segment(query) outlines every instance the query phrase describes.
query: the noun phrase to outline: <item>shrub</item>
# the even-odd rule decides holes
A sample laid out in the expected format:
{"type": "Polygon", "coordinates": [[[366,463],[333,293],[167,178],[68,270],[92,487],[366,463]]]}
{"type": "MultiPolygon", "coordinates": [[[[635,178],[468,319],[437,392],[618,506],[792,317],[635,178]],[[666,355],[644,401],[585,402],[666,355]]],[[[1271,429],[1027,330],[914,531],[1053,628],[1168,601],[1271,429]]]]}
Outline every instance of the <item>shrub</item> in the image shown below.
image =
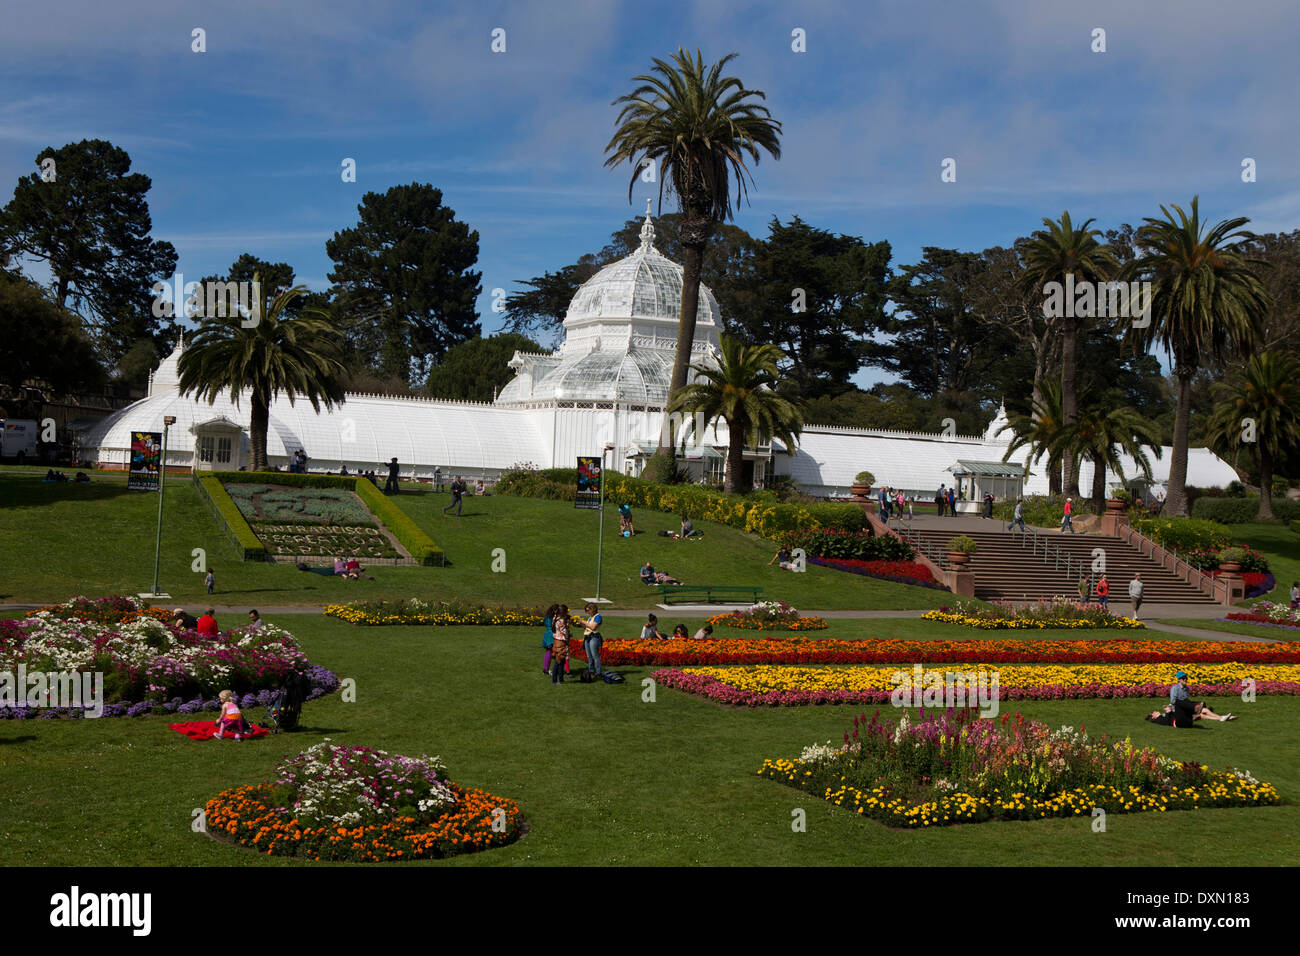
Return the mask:
{"type": "Polygon", "coordinates": [[[352,478],[352,483],[357,494],[419,564],[429,566],[442,566],[445,561],[445,554],[428,535],[404,512],[394,504],[374,485],[365,478],[352,478]]]}
{"type": "Polygon", "coordinates": [[[1109,496],[1113,499],[1126,502],[1130,500],[1131,496],[1128,490],[1124,488],[1120,488],[1109,496]]]}
{"type": "MultiPolygon", "coordinates": [[[[1192,516],[1228,524],[1250,523],[1258,521],[1259,498],[1255,496],[1236,498],[1216,498],[1200,497],[1192,507],[1192,516]]],[[[1276,518],[1283,521],[1290,521],[1300,519],[1300,502],[1274,498],[1272,504],[1273,512],[1276,518]]]]}
{"type": "Polygon", "coordinates": [[[357,479],[355,476],[348,476],[317,474],[305,474],[285,472],[226,472],[213,472],[217,480],[224,484],[272,484],[288,487],[339,488],[352,490],[357,479]]]}
{"type": "Polygon", "coordinates": [[[849,532],[830,529],[806,529],[787,532],[779,538],[780,543],[791,549],[802,548],[809,557],[866,560],[912,561],[915,557],[914,549],[905,541],[895,536],[874,536],[868,531],[849,532]]]}
{"type": "Polygon", "coordinates": [[[854,483],[858,484],[871,485],[875,483],[875,477],[870,471],[862,471],[855,476],[854,483]]]}
{"type": "Polygon", "coordinates": [[[239,552],[243,560],[266,560],[267,550],[244,517],[235,501],[227,494],[221,482],[213,475],[197,476],[196,482],[201,494],[207,501],[219,523],[223,524],[225,533],[239,552]]]}
{"type": "Polygon", "coordinates": [[[1231,544],[1229,528],[1213,521],[1196,518],[1148,518],[1136,517],[1130,523],[1135,530],[1168,550],[1182,553],[1202,549],[1217,551],[1231,544]]]}
{"type": "Polygon", "coordinates": [[[683,484],[689,482],[689,473],[683,468],[677,466],[675,458],[669,454],[662,454],[657,452],[647,461],[643,470],[642,479],[652,482],[673,485],[683,484]]]}
{"type": "Polygon", "coordinates": [[[1245,549],[1238,547],[1229,547],[1219,552],[1218,556],[1220,563],[1239,563],[1245,559],[1246,555],[1245,549]]]}
{"type": "Polygon", "coordinates": [[[975,554],[978,550],[978,544],[974,539],[966,535],[959,535],[949,539],[947,546],[948,551],[958,553],[970,555],[975,554]]]}

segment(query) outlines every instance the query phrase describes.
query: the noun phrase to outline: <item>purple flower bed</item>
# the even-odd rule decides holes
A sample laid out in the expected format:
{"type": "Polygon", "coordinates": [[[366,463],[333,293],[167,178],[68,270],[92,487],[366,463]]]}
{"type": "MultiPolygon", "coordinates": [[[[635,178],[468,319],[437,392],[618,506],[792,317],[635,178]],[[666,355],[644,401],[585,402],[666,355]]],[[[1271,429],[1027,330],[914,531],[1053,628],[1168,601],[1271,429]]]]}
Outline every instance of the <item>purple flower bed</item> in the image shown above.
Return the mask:
{"type": "MultiPolygon", "coordinates": [[[[748,707],[770,707],[851,704],[890,704],[891,690],[850,691],[841,689],[777,691],[762,693],[737,688],[711,676],[690,674],[678,669],[661,669],[651,674],[651,678],[658,684],[706,698],[720,704],[748,707]]],[[[1107,699],[1112,698],[1168,698],[1169,684],[1119,685],[1104,683],[1091,683],[1071,686],[1057,685],[1023,688],[999,687],[999,700],[1107,699]]],[[[1209,696],[1240,695],[1243,685],[1239,682],[1189,685],[1191,694],[1209,696]]],[[[1257,694],[1300,695],[1300,682],[1284,681],[1259,681],[1254,687],[1257,694]]]]}
{"type": "MultiPolygon", "coordinates": [[[[154,713],[191,715],[206,711],[220,711],[220,699],[197,697],[184,702],[179,696],[162,702],[142,701],[131,703],[118,702],[104,705],[102,717],[132,717],[147,716],[154,713]]],[[[8,707],[0,706],[0,719],[47,719],[62,718],[85,719],[85,713],[81,708],[61,708],[8,707]]],[[[304,673],[311,689],[304,699],[308,701],[328,695],[338,688],[340,681],[334,673],[318,665],[313,665],[304,673]]],[[[245,694],[238,701],[242,710],[269,705],[276,691],[265,689],[253,694],[245,694]]]]}
{"type": "Polygon", "coordinates": [[[908,585],[946,591],[950,590],[943,585],[932,581],[924,581],[919,579],[873,572],[867,569],[847,566],[837,563],[836,559],[830,559],[808,556],[805,560],[811,564],[828,567],[844,572],[908,585]]]}

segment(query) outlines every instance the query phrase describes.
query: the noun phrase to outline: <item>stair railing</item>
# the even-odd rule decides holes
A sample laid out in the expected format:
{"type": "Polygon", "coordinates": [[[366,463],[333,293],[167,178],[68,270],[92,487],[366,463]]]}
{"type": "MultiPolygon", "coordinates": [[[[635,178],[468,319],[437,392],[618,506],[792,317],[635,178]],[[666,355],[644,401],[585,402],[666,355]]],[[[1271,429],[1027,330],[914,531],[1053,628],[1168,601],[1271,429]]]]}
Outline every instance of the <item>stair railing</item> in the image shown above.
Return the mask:
{"type": "Polygon", "coordinates": [[[1027,525],[1017,529],[1013,524],[1011,532],[1020,534],[1022,549],[1028,545],[1033,556],[1037,557],[1041,548],[1044,564],[1050,559],[1054,564],[1055,569],[1059,571],[1064,562],[1066,574],[1069,580],[1074,580],[1076,575],[1074,569],[1077,564],[1081,575],[1087,565],[1085,561],[1077,559],[1058,545],[1047,540],[1034,528],[1027,525]]]}
{"type": "Polygon", "coordinates": [[[1231,603],[1228,582],[1206,574],[1135,530],[1131,525],[1124,525],[1120,534],[1126,543],[1154,560],[1162,566],[1217,601],[1225,605],[1231,603]]]}

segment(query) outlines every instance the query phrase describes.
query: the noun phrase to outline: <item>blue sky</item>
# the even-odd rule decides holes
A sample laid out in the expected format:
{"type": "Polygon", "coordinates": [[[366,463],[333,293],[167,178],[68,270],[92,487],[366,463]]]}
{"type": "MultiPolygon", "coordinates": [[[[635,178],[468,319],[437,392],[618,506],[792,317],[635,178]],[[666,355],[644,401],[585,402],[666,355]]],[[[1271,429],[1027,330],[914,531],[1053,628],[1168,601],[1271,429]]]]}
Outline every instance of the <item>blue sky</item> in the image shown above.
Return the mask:
{"type": "Polygon", "coordinates": [[[187,279],[224,270],[241,252],[292,264],[309,287],[327,287],[326,238],[354,223],[361,195],[411,181],[431,182],[480,237],[481,319],[486,334],[500,327],[490,293],[599,249],[622,221],[642,209],[653,187],[640,183],[627,204],[628,170],[602,166],[617,111],[611,104],[656,57],[698,45],[708,60],[737,51],[729,72],[768,95],[767,105],[784,125],[782,158],[762,161],[737,224],[760,236],[773,215],[893,244],[895,265],[915,261],[924,245],[977,249],[1008,242],[1064,210],[1108,228],[1200,195],[1204,216],[1248,215],[1259,232],[1300,228],[1300,132],[1293,98],[1300,85],[1300,10],[1293,0],[1122,2],[891,0],[875,3],[599,2],[497,3],[220,3],[64,0],[25,5],[7,0],[0,43],[0,202],[44,146],[105,138],[129,151],[135,170],[151,175],[154,236],[175,243],[187,279]],[[948,156],[957,162],[957,182],[940,182],[940,163],[948,156]],[[357,182],[340,181],[345,156],[357,160],[357,182]],[[1240,181],[1245,156],[1257,163],[1257,182],[1240,181]],[[194,28],[206,30],[206,53],[190,51],[194,28]],[[505,29],[506,53],[490,51],[494,28],[505,29]],[[1091,51],[1093,29],[1106,30],[1106,53],[1091,51]],[[795,28],[806,31],[806,53],[790,49],[795,28]]]}

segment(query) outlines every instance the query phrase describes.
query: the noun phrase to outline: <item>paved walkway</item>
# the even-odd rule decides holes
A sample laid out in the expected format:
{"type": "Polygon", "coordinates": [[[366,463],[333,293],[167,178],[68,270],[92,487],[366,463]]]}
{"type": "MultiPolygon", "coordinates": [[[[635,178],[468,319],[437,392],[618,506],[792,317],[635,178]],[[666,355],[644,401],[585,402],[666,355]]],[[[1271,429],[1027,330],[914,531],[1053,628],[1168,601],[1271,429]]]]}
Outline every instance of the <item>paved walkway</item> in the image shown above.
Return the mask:
{"type": "MultiPolygon", "coordinates": [[[[1259,643],[1279,643],[1285,639],[1262,634],[1258,636],[1209,630],[1188,626],[1160,624],[1158,618],[1201,618],[1212,620],[1223,616],[1225,610],[1218,606],[1144,605],[1141,619],[1149,629],[1183,637],[1230,642],[1259,643]]],[[[669,608],[601,609],[605,617],[642,618],[651,611],[659,615],[700,616],[723,613],[741,605],[674,605],[669,608]]],[[[802,610],[802,614],[830,619],[921,619],[926,610],[835,609],[831,610],[802,610]]],[[[323,606],[278,606],[258,605],[259,612],[263,617],[299,614],[320,614],[323,606]]],[[[213,605],[217,616],[241,617],[247,614],[249,606],[213,605]]],[[[31,610],[41,606],[34,604],[0,604],[0,611],[10,612],[31,610]]],[[[1130,609],[1121,604],[1116,609],[1120,614],[1130,609]]],[[[187,608],[197,614],[197,604],[187,608]]]]}

